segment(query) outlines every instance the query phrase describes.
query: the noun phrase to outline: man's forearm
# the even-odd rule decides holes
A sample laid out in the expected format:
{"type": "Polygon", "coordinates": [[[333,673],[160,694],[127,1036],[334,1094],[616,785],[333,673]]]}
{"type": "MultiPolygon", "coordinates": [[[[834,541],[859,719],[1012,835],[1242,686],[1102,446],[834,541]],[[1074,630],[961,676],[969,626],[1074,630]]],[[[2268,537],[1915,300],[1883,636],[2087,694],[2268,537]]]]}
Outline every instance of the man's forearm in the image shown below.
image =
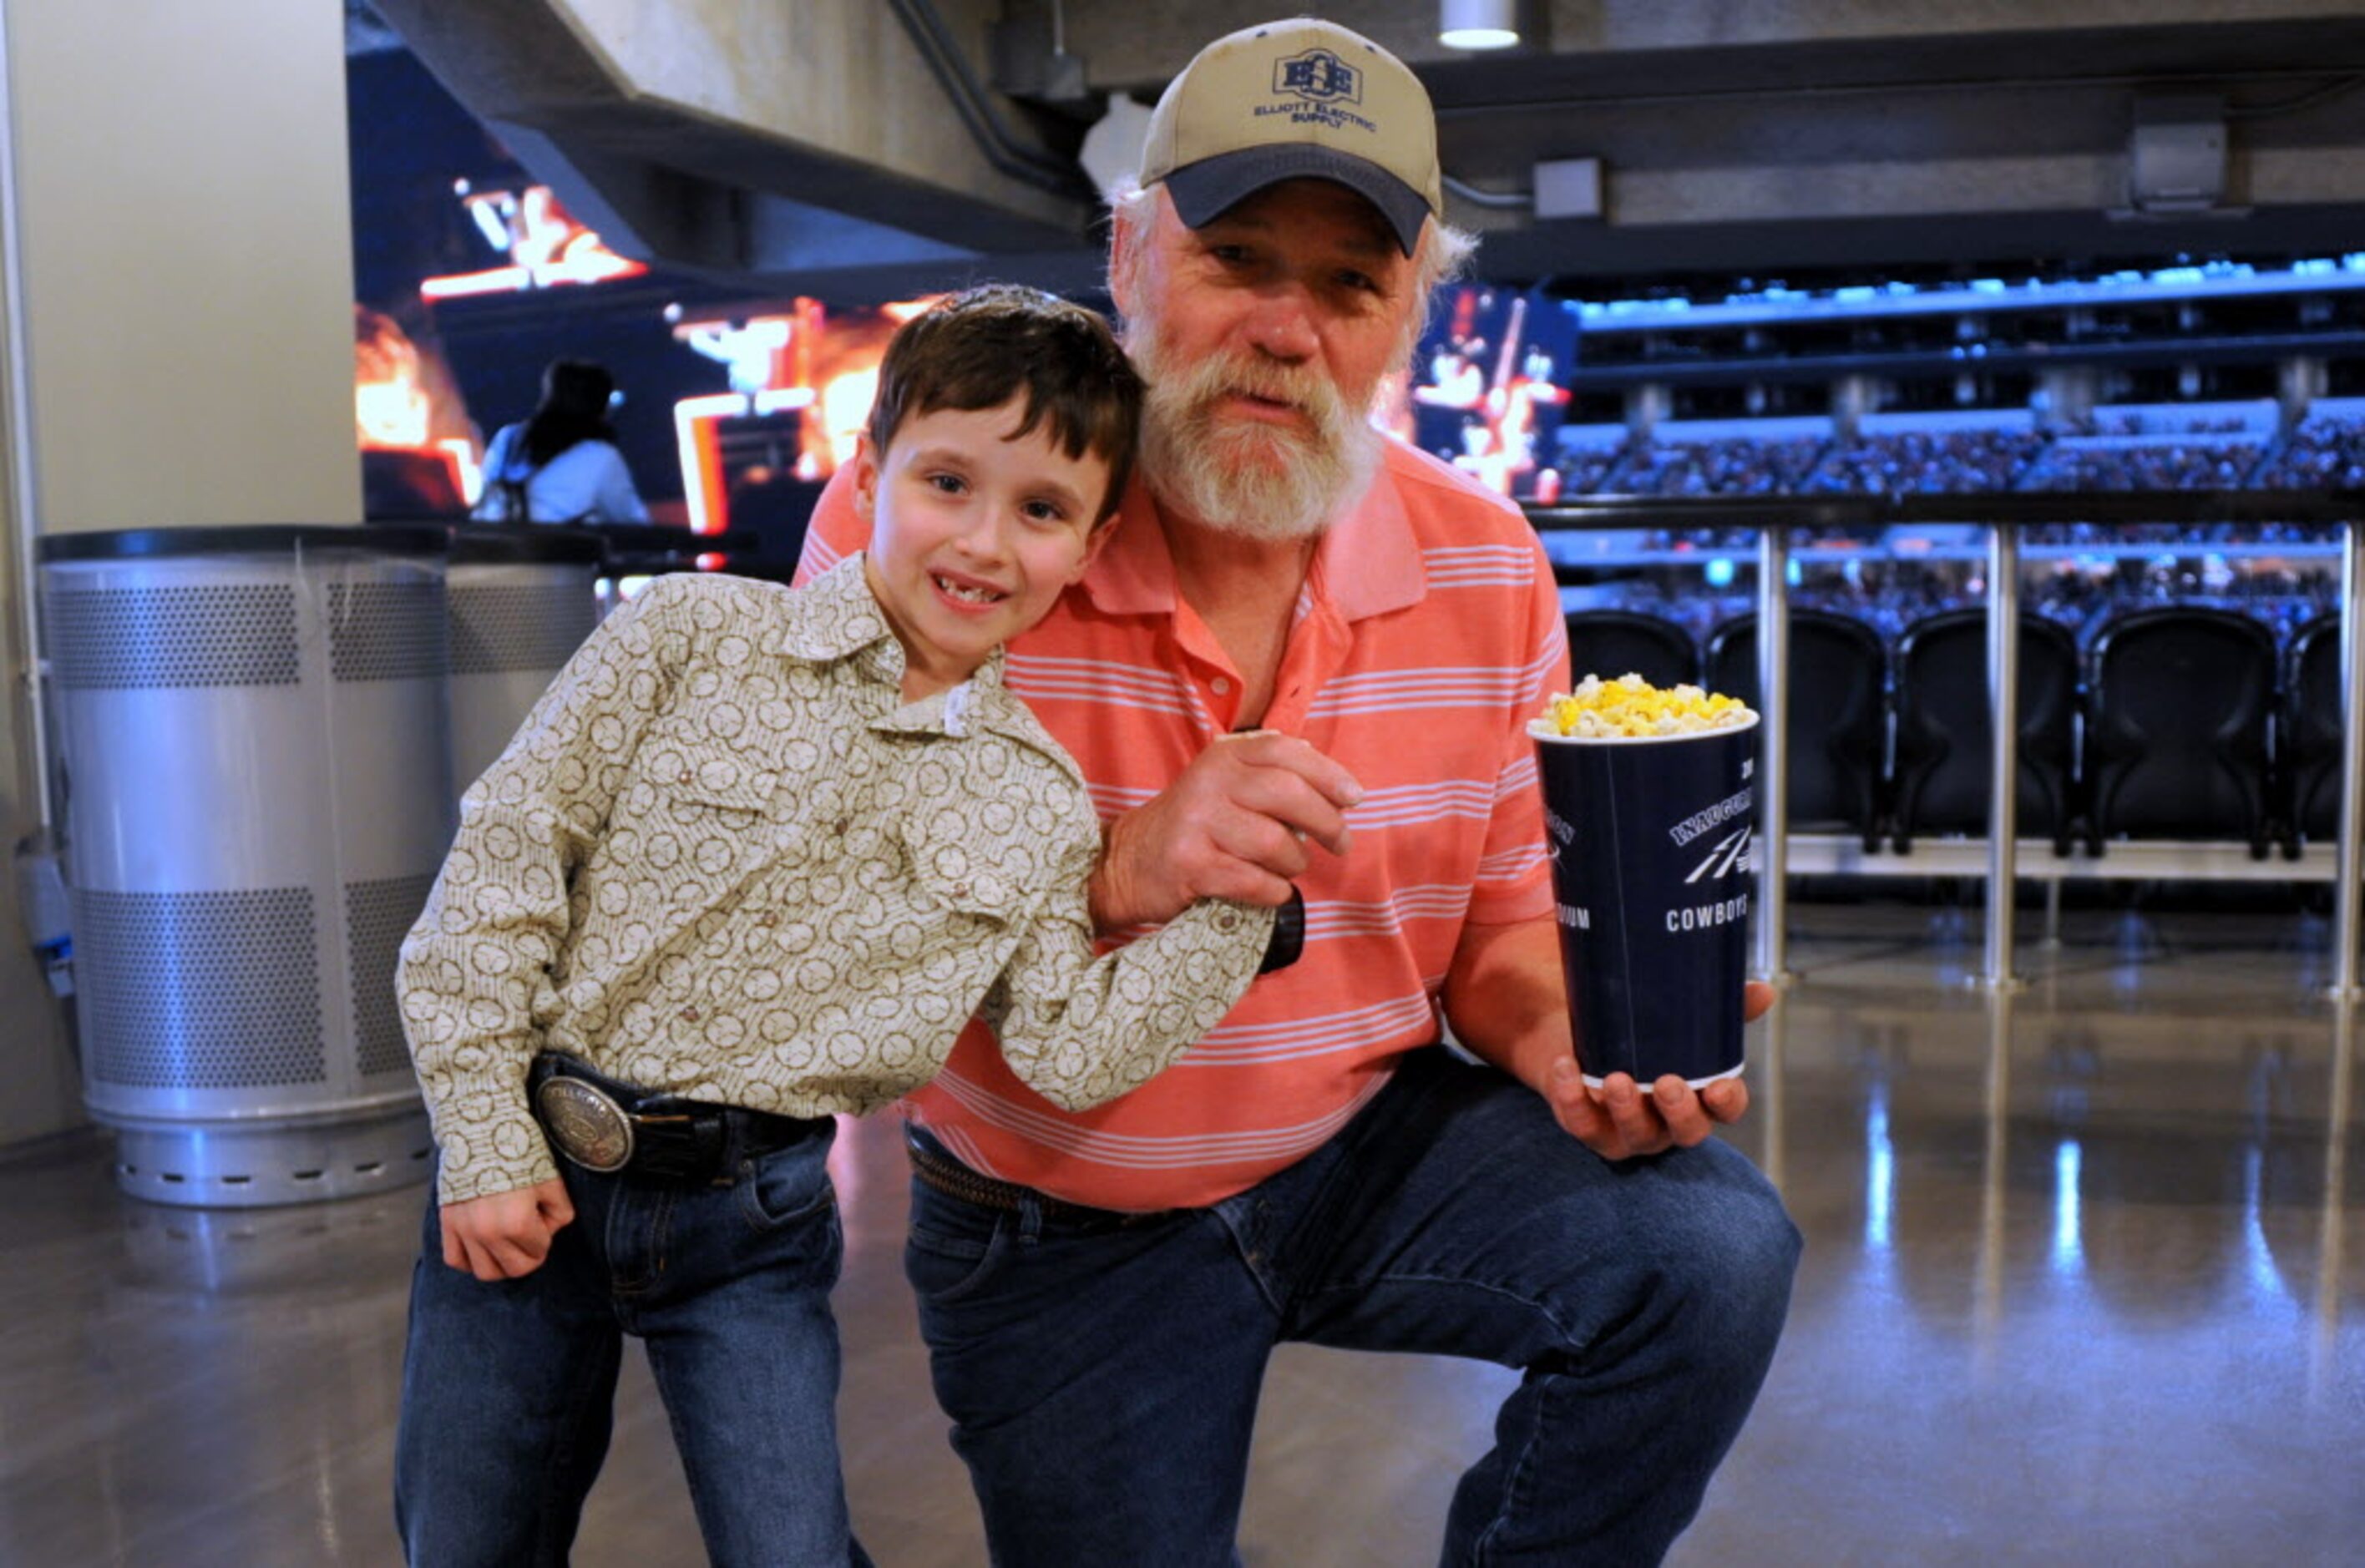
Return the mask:
{"type": "Polygon", "coordinates": [[[1444,994],[1445,1012],[1458,1039],[1474,1054],[1541,1092],[1549,1069],[1574,1055],[1574,1040],[1556,930],[1548,916],[1512,924],[1467,926],[1447,978],[1444,994]]]}

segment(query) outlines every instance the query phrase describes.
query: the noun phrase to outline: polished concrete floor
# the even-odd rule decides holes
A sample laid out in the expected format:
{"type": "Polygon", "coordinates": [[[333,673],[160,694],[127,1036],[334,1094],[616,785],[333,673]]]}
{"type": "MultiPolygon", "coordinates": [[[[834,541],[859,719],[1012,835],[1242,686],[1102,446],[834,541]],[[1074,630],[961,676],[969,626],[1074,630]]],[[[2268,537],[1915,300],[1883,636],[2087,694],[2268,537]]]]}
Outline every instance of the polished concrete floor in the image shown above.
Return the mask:
{"type": "MultiPolygon", "coordinates": [[[[2350,1043],[2323,1000],[2325,924],[2306,916],[2073,913],[2058,946],[2023,948],[2032,983],[2001,1006],[1963,982],[1978,931],[1919,908],[1796,905],[1795,989],[1752,1040],[1756,1112],[1733,1136],[1778,1181],[1810,1240],[1788,1333],[1756,1414],[1672,1561],[1693,1565],[2365,1563],[2365,1165],[2350,1043]]],[[[117,1197],[95,1135],[0,1159],[0,1564],[384,1564],[396,1560],[387,1495],[406,1281],[420,1195],[241,1215],[149,1208],[117,1197]]],[[[1241,1548],[1253,1568],[1384,1568],[1430,1562],[1453,1476],[1485,1447],[1491,1411],[1512,1374],[1490,1366],[1296,1349],[1281,1356],[1267,1384],[1241,1548]]],[[[899,1260],[902,1161],[890,1124],[857,1126],[839,1150],[850,1251],[837,1303],[848,1352],[842,1418],[857,1524],[883,1568],[964,1568],[983,1562],[974,1509],[932,1403],[899,1260]]],[[[589,1510],[577,1562],[636,1567],[696,1560],[687,1495],[644,1368],[629,1361],[616,1444],[589,1510]]]]}

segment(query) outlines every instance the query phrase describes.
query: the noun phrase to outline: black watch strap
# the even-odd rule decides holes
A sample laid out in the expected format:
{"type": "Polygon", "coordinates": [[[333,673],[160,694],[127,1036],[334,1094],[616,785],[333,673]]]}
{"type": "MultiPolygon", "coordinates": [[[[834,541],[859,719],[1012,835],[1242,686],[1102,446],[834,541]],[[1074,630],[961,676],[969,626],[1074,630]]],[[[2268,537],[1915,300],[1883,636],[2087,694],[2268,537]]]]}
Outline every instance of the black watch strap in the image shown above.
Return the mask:
{"type": "Polygon", "coordinates": [[[1303,951],[1306,928],[1306,905],[1301,892],[1293,883],[1288,902],[1277,911],[1273,929],[1258,972],[1261,975],[1289,967],[1298,960],[1303,951]]]}

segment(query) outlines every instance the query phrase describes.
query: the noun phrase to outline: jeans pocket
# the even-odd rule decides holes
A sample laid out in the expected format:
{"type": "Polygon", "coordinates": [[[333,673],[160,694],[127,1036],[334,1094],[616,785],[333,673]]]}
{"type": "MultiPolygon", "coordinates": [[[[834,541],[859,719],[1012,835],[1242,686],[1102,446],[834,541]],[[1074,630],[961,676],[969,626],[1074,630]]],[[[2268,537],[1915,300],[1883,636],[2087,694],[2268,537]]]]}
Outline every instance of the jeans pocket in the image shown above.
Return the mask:
{"type": "Polygon", "coordinates": [[[935,1306],[957,1303],[982,1290],[1012,1251],[1014,1215],[976,1209],[961,1217],[972,1223],[932,1226],[916,1209],[907,1231],[904,1263],[907,1279],[920,1301],[935,1306]]]}
{"type": "Polygon", "coordinates": [[[834,1190],[827,1170],[828,1137],[818,1137],[742,1162],[735,1186],[741,1212],[750,1226],[760,1232],[773,1231],[810,1220],[834,1203],[834,1190]]]}

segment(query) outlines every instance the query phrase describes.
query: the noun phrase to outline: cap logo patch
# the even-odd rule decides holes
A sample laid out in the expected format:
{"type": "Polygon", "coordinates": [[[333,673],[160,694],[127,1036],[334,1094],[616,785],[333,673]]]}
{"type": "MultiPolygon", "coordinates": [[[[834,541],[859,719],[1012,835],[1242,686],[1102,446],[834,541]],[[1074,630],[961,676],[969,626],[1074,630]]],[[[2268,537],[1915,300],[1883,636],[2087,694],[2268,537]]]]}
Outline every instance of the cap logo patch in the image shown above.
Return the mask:
{"type": "Polygon", "coordinates": [[[1316,49],[1275,62],[1273,86],[1274,94],[1290,94],[1315,104],[1361,103],[1362,80],[1359,71],[1328,50],[1316,49]]]}

